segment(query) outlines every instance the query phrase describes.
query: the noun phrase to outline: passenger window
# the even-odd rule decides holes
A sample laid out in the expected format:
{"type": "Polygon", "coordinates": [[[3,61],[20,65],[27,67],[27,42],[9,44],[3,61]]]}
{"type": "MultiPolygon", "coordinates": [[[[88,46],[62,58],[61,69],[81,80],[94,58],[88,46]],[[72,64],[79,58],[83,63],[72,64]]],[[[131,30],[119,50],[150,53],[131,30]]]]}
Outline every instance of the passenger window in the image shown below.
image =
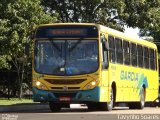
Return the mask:
{"type": "Polygon", "coordinates": [[[116,52],[116,59],[117,63],[119,63],[123,64],[123,54],[122,41],[121,39],[115,38],[116,52]]]}
{"type": "Polygon", "coordinates": [[[123,50],[124,60],[124,64],[129,65],[130,65],[130,55],[129,42],[123,40],[123,50]]]}
{"type": "Polygon", "coordinates": [[[137,48],[136,44],[132,43],[131,44],[131,48],[130,46],[131,50],[130,49],[131,53],[131,62],[132,66],[137,66],[137,48]]]}
{"type": "Polygon", "coordinates": [[[137,45],[137,49],[138,57],[138,65],[139,67],[143,67],[143,49],[141,45],[137,45]]]}
{"type": "Polygon", "coordinates": [[[149,51],[149,57],[150,69],[155,70],[155,62],[154,57],[155,59],[154,55],[154,51],[155,50],[151,49],[149,51]]]}
{"type": "Polygon", "coordinates": [[[143,55],[144,59],[144,66],[145,68],[149,68],[149,52],[147,47],[144,47],[144,51],[143,49],[144,55],[143,53],[144,57],[143,55]]]}

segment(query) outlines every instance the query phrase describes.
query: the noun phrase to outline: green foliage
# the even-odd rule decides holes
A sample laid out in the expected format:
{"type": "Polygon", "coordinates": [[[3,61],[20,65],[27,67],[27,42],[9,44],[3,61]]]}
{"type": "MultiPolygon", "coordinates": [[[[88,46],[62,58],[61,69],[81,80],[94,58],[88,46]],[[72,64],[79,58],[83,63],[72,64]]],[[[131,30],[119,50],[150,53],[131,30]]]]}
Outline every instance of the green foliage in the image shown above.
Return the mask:
{"type": "Polygon", "coordinates": [[[16,84],[17,82],[17,86],[19,89],[19,98],[21,98],[22,92],[22,85],[25,75],[24,77],[25,70],[28,64],[24,63],[24,47],[27,39],[32,33],[37,25],[47,23],[52,23],[55,21],[55,17],[51,16],[50,14],[46,12],[40,4],[40,1],[38,0],[2,0],[0,3],[0,53],[0,68],[10,68],[13,70],[17,71],[18,78],[16,84]]]}
{"type": "Polygon", "coordinates": [[[4,55],[0,55],[0,68],[5,68],[9,69],[11,67],[7,61],[8,61],[8,57],[10,56],[4,55]]]}
{"type": "Polygon", "coordinates": [[[110,27],[117,29],[122,30],[124,29],[124,25],[128,25],[130,27],[135,27],[144,28],[144,27],[149,25],[154,22],[155,22],[156,17],[153,13],[156,11],[159,6],[159,0],[42,0],[42,5],[46,7],[48,11],[53,14],[58,13],[58,22],[90,22],[103,24],[110,27]]]}
{"type": "Polygon", "coordinates": [[[7,67],[7,61],[11,60],[6,58],[12,58],[13,61],[13,59],[22,57],[24,52],[24,45],[27,39],[27,38],[33,31],[38,24],[54,22],[55,18],[50,16],[50,14],[46,14],[44,10],[40,5],[40,1],[38,0],[33,0],[35,1],[29,0],[24,1],[22,0],[3,0],[0,4],[0,45],[1,49],[0,51],[0,55],[2,55],[2,58],[0,59],[0,68],[5,67],[7,67]],[[1,63],[6,63],[6,65],[2,64],[1,63]]]}
{"type": "Polygon", "coordinates": [[[160,25],[159,27],[160,23],[160,0],[157,0],[157,4],[155,5],[158,6],[151,9],[149,9],[149,15],[148,15],[150,19],[150,23],[149,23],[142,28],[141,27],[140,35],[143,36],[152,36],[155,41],[159,41],[160,43],[160,25]]]}

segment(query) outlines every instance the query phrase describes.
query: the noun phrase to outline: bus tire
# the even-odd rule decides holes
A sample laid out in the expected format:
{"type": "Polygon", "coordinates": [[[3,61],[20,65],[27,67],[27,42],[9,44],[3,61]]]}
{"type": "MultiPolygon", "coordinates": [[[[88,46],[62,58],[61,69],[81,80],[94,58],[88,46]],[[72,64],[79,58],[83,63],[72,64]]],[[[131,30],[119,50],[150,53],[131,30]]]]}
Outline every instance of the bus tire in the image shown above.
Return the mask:
{"type": "Polygon", "coordinates": [[[49,106],[51,111],[54,112],[59,112],[61,109],[61,105],[59,104],[57,104],[53,102],[49,102],[49,106]]]}
{"type": "Polygon", "coordinates": [[[145,105],[145,91],[144,86],[141,90],[140,102],[139,100],[139,102],[135,102],[129,103],[129,109],[143,109],[145,105]]]}
{"type": "Polygon", "coordinates": [[[113,88],[111,88],[110,95],[110,102],[102,103],[101,102],[101,106],[102,110],[107,111],[111,111],[113,109],[115,102],[114,104],[115,100],[115,96],[114,93],[115,93],[113,88]]]}

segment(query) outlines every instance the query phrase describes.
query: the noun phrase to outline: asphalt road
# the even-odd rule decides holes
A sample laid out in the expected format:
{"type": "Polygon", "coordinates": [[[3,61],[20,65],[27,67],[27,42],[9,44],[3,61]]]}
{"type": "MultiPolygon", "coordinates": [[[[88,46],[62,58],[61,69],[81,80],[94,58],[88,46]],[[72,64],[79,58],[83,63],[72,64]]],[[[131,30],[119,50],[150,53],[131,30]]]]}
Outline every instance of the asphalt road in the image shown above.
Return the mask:
{"type": "Polygon", "coordinates": [[[156,107],[146,107],[142,110],[129,110],[128,107],[118,107],[109,112],[105,111],[90,111],[85,107],[81,107],[77,106],[75,107],[73,106],[69,109],[63,109],[59,112],[55,113],[52,113],[49,109],[39,110],[33,110],[21,111],[5,113],[0,113],[0,120],[2,119],[3,120],[160,120],[160,108],[156,107]]]}

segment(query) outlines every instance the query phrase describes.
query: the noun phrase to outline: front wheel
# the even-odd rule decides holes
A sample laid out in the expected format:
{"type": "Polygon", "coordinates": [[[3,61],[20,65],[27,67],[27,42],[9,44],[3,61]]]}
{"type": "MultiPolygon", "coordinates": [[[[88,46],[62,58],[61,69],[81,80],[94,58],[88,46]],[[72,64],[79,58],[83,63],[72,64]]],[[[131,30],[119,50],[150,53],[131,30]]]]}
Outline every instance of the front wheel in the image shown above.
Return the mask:
{"type": "Polygon", "coordinates": [[[109,111],[111,111],[112,110],[114,106],[114,101],[115,103],[114,99],[115,101],[114,96],[115,98],[113,88],[111,88],[110,95],[110,101],[105,103],[101,103],[101,106],[102,110],[109,111]]]}

